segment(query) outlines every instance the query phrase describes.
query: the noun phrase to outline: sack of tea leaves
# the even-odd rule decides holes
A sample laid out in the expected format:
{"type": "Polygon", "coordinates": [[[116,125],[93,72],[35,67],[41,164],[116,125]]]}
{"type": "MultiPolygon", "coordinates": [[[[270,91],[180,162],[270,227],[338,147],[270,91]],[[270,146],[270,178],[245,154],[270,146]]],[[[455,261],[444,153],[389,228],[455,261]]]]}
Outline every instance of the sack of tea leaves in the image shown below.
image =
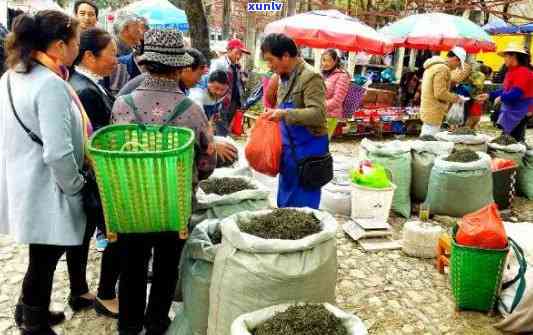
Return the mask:
{"type": "Polygon", "coordinates": [[[242,314],[289,301],[316,302],[335,302],[335,290],[337,275],[336,236],[337,222],[329,213],[308,209],[284,209],[239,213],[223,221],[221,228],[224,241],[216,255],[211,284],[208,335],[229,335],[232,321],[242,314]],[[280,239],[280,237],[287,238],[304,237],[299,239],[280,239]],[[267,235],[274,237],[270,239],[259,237],[267,235]],[[241,227],[248,232],[242,232],[241,227]]]}
{"type": "Polygon", "coordinates": [[[452,132],[445,131],[437,134],[434,136],[440,141],[450,142],[454,143],[454,150],[468,149],[476,152],[480,151],[483,152],[487,152],[487,143],[489,140],[489,136],[482,134],[478,134],[474,131],[468,128],[460,128],[452,132]]]}
{"type": "Polygon", "coordinates": [[[507,160],[513,160],[520,166],[522,165],[522,161],[524,157],[526,151],[526,147],[524,144],[518,143],[510,136],[505,134],[500,136],[488,143],[488,150],[490,155],[494,158],[499,158],[507,160]]]}
{"type": "Polygon", "coordinates": [[[231,335],[261,335],[270,334],[274,335],[283,334],[289,335],[288,331],[280,334],[279,329],[285,326],[291,321],[290,317],[298,318],[299,324],[297,325],[298,329],[306,327],[310,327],[308,331],[301,332],[301,334],[313,335],[320,334],[367,335],[367,329],[363,322],[356,316],[348,313],[328,303],[316,305],[304,305],[282,304],[269,307],[241,315],[232,323],[231,330],[231,335]],[[322,328],[326,327],[312,318],[312,314],[320,313],[317,315],[322,317],[325,313],[317,307],[325,308],[325,312],[330,312],[327,316],[328,325],[334,320],[337,327],[328,327],[329,332],[325,332],[318,328],[322,328]],[[257,334],[260,327],[262,327],[261,334],[257,334]],[[310,308],[313,313],[306,313],[310,308]]]}
{"type": "Polygon", "coordinates": [[[454,144],[450,142],[417,140],[412,142],[412,180],[411,189],[413,198],[421,202],[425,201],[428,189],[431,171],[436,157],[450,154],[453,150],[454,144]]]}
{"type": "Polygon", "coordinates": [[[207,330],[209,307],[209,292],[213,265],[216,255],[221,243],[220,220],[206,220],[197,225],[191,233],[183,249],[180,262],[180,274],[177,290],[179,290],[183,299],[183,308],[179,309],[167,333],[170,335],[203,335],[207,334],[207,330]]]}
{"type": "Polygon", "coordinates": [[[196,195],[197,199],[196,213],[204,213],[203,219],[213,219],[215,218],[222,219],[243,211],[264,209],[268,207],[269,190],[253,179],[248,177],[240,177],[235,176],[231,177],[224,177],[220,178],[212,177],[204,181],[200,182],[196,195]]]}
{"type": "Polygon", "coordinates": [[[526,152],[522,162],[522,166],[519,170],[518,179],[518,188],[520,193],[525,196],[530,200],[533,200],[533,149],[526,152]]]}
{"type": "Polygon", "coordinates": [[[385,143],[381,143],[373,142],[365,138],[361,143],[363,153],[359,159],[368,159],[374,163],[379,163],[389,172],[392,178],[392,183],[396,185],[396,189],[394,195],[392,207],[393,211],[407,218],[411,216],[411,181],[412,177],[411,156],[411,148],[410,143],[398,141],[394,141],[385,143]]]}
{"type": "Polygon", "coordinates": [[[442,156],[435,159],[434,166],[431,172],[427,197],[425,202],[430,208],[431,214],[445,215],[455,217],[460,217],[478,210],[493,202],[493,183],[491,167],[491,158],[486,153],[480,152],[459,151],[451,156],[442,156]],[[449,160],[462,160],[468,162],[451,161],[449,160]],[[471,161],[473,156],[474,161],[471,161]]]}

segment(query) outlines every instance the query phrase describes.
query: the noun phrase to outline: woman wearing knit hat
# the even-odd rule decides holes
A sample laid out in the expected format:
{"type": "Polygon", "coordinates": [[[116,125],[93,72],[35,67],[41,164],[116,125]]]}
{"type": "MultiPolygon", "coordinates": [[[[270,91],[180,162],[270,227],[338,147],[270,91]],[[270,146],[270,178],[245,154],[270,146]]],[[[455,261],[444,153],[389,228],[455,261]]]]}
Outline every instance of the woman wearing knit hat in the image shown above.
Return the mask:
{"type": "MultiPolygon", "coordinates": [[[[212,133],[205,115],[200,107],[187,98],[179,87],[179,81],[182,71],[193,63],[193,59],[185,50],[181,33],[174,30],[150,30],[145,35],[144,53],[139,63],[147,70],[147,75],[142,84],[130,94],[118,98],[113,108],[112,119],[114,123],[129,123],[136,122],[163,124],[191,128],[195,133],[195,168],[193,172],[193,188],[197,185],[199,179],[207,178],[215,168],[216,162],[212,133]]],[[[138,234],[119,234],[118,241],[123,260],[119,288],[119,334],[140,334],[144,325],[147,335],[157,335],[164,334],[170,323],[168,316],[176,285],[179,260],[187,230],[179,233],[170,232],[138,234]],[[148,305],[146,309],[147,269],[152,247],[154,251],[153,276],[148,305]]]]}

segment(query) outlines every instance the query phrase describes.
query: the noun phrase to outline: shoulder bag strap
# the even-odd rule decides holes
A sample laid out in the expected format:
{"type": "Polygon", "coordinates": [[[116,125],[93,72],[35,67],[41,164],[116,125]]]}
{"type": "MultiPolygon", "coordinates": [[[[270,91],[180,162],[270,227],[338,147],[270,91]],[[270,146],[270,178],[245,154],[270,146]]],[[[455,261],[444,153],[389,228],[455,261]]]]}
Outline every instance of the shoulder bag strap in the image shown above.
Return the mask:
{"type": "Polygon", "coordinates": [[[184,99],[179,102],[174,109],[172,114],[165,120],[165,125],[168,125],[192,106],[193,102],[190,98],[186,97],[184,97],[184,99]]]}
{"type": "Polygon", "coordinates": [[[11,73],[8,73],[7,80],[7,88],[10,105],[12,110],[13,114],[20,125],[30,138],[32,141],[40,145],[41,146],[43,146],[43,143],[41,139],[34,133],[23,123],[15,109],[12,96],[11,81],[11,73]]]}
{"type": "Polygon", "coordinates": [[[527,270],[527,262],[523,250],[513,239],[509,238],[509,242],[512,247],[514,251],[519,264],[519,270],[515,278],[503,284],[502,285],[502,291],[508,288],[514,284],[519,281],[514,299],[510,308],[502,303],[504,310],[508,313],[512,313],[515,309],[522,299],[525,292],[526,287],[525,274],[527,270]]]}
{"type": "Polygon", "coordinates": [[[124,100],[127,105],[131,108],[134,114],[135,118],[138,123],[142,123],[140,112],[137,107],[131,94],[128,94],[124,96],[124,100]]]}

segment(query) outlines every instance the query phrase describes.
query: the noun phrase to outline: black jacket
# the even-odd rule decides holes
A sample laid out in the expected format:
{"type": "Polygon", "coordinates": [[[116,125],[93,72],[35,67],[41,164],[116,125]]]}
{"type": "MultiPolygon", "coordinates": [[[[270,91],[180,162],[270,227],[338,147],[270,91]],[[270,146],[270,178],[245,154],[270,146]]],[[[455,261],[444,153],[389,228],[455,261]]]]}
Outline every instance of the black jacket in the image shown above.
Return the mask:
{"type": "Polygon", "coordinates": [[[110,124],[111,114],[115,98],[106,89],[107,94],[104,94],[96,84],[90,79],[74,70],[71,74],[69,82],[78,95],[95,131],[110,124]]]}

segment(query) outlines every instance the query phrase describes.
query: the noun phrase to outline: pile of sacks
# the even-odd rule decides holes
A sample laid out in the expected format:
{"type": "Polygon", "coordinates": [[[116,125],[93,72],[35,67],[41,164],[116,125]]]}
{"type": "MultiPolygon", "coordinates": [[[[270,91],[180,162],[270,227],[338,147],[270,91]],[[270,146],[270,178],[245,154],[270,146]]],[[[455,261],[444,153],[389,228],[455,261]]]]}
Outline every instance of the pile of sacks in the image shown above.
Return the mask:
{"type": "Polygon", "coordinates": [[[256,216],[267,214],[270,210],[241,212],[224,220],[207,220],[197,225],[184,246],[180,268],[180,289],[183,294],[183,308],[179,310],[167,334],[180,335],[230,335],[231,323],[241,315],[276,305],[292,302],[334,303],[337,277],[336,238],[337,222],[330,214],[316,210],[300,209],[307,213],[312,213],[320,221],[321,231],[298,240],[265,239],[242,232],[238,223],[256,216]],[[214,237],[220,233],[222,237],[219,241],[214,237]]]}

